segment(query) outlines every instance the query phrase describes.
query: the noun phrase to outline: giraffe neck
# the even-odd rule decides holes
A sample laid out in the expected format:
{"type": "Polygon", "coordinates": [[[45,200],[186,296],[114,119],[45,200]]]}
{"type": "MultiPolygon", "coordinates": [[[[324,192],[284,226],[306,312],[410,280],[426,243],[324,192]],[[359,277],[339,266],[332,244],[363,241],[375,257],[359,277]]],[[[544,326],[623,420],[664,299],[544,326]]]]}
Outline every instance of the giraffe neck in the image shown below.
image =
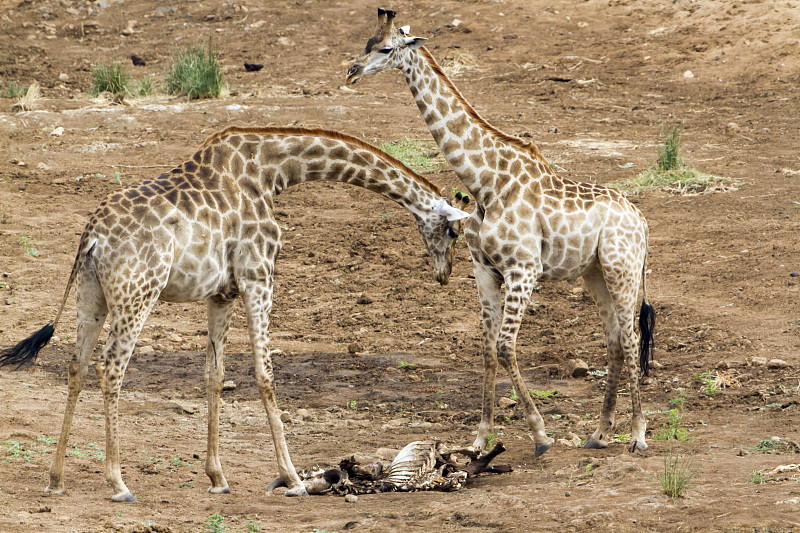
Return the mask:
{"type": "Polygon", "coordinates": [[[219,157],[221,165],[230,169],[232,174],[259,194],[266,196],[276,195],[289,187],[306,182],[325,181],[349,183],[375,192],[401,205],[417,216],[423,216],[433,210],[442,196],[440,189],[383,151],[356,138],[328,130],[297,128],[239,128],[233,127],[222,131],[206,141],[201,151],[211,151],[213,159],[219,157]]]}
{"type": "Polygon", "coordinates": [[[495,177],[497,168],[503,165],[500,160],[518,157],[537,166],[546,163],[534,145],[504,133],[490,124],[477,113],[458,91],[428,51],[423,47],[417,50],[406,50],[406,58],[401,68],[422,116],[441,151],[469,191],[483,205],[499,191],[495,191],[495,177]]]}

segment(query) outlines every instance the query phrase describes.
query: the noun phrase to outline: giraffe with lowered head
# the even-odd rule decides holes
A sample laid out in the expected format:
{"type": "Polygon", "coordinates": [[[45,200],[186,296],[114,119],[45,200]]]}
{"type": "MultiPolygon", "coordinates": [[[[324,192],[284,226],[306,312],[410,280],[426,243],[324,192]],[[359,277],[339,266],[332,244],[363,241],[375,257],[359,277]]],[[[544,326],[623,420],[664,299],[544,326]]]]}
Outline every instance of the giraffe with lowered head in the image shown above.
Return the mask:
{"type": "Polygon", "coordinates": [[[549,450],[554,440],[546,435],[544,423],[525,386],[516,360],[516,340],[524,312],[538,280],[570,280],[582,277],[599,310],[607,341],[608,377],[599,426],[586,443],[586,448],[606,448],[613,427],[618,386],[622,368],[627,366],[632,406],[631,451],[648,449],[645,440],[646,423],[641,406],[638,377],[638,365],[646,373],[652,347],[653,308],[647,303],[645,282],[648,228],[645,218],[618,190],[559,178],[533,144],[507,134],[485,121],[466,100],[423,45],[428,39],[409,35],[408,27],[394,27],[395,11],[378,9],[378,26],[363,52],[348,69],[346,82],[353,85],[364,76],[395,68],[402,71],[423,119],[445,157],[478,205],[465,225],[465,236],[471,252],[482,311],[482,338],[484,365],[482,414],[474,447],[485,448],[493,428],[495,384],[498,361],[509,373],[513,386],[520,397],[535,443],[536,457],[549,450]],[[635,309],[640,285],[643,293],[639,318],[640,340],[635,329],[635,309]]]}
{"type": "Polygon", "coordinates": [[[407,208],[413,215],[431,259],[434,277],[441,285],[448,283],[460,221],[468,214],[452,206],[440,189],[393,157],[367,143],[338,132],[295,127],[244,128],[230,127],[210,137],[188,161],[157,178],[111,193],[92,214],[82,234],[68,284],[55,320],[17,345],[0,352],[0,365],[20,365],[33,359],[52,336],[73,283],[76,283],[77,315],[76,352],[69,367],[68,396],[65,415],[46,490],[55,494],[64,493],[64,459],[75,408],[96,344],[107,316],[110,324],[109,336],[96,367],[105,405],[106,447],[105,477],[114,490],[112,501],[136,501],[121,477],[118,431],[118,400],[124,373],[146,318],[157,300],[176,302],[207,301],[208,337],[205,373],[208,407],[208,432],[206,472],[211,481],[210,493],[230,493],[218,455],[219,407],[224,374],[224,350],[236,296],[243,298],[254,359],[256,380],[273,437],[280,476],[288,484],[287,496],[308,494],[290,459],[277,404],[268,335],[275,262],[281,246],[281,231],[272,214],[274,197],[289,186],[312,181],[340,181],[375,191],[407,208]]]}

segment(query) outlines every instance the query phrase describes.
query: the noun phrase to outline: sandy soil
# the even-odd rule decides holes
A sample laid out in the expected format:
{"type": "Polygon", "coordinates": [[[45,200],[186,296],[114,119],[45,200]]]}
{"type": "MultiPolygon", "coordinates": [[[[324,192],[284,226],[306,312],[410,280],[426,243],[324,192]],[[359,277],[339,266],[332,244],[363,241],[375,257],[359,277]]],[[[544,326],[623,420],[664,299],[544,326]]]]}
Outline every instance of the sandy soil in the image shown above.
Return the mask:
{"type": "MultiPolygon", "coordinates": [[[[797,462],[800,373],[800,200],[797,115],[800,38],[796,1],[764,1],[478,1],[397,2],[398,21],[427,37],[434,56],[472,58],[452,79],[481,114],[510,134],[529,136],[564,173],[584,182],[608,183],[630,178],[653,163],[662,125],[683,120],[685,157],[694,167],[741,181],[740,191],[689,197],[652,192],[632,197],[651,224],[649,296],[657,311],[656,367],[643,386],[650,450],[631,456],[622,442],[594,452],[565,444],[593,432],[605,382],[599,371],[579,379],[568,378],[565,360],[578,356],[600,371],[605,362],[597,311],[579,284],[545,284],[519,335],[520,366],[531,389],[559,391],[559,396],[538,401],[550,431],[563,441],[537,460],[518,408],[498,410],[498,424],[514,473],[480,476],[459,492],[370,495],[351,503],[330,495],[293,500],[264,492],[278,469],[255,386],[241,307],[234,321],[226,375],[237,387],[224,393],[221,435],[223,466],[234,493],[218,497],[206,493],[203,367],[206,306],[159,304],[147,325],[122,387],[121,424],[124,476],[139,503],[113,505],[102,472],[102,403],[94,374],[81,398],[66,466],[67,494],[55,498],[43,492],[66,395],[66,365],[74,347],[74,299],[55,336],[34,367],[0,373],[0,531],[206,531],[209,517],[219,512],[230,531],[556,531],[800,531],[800,482],[797,475],[757,485],[752,472],[797,462]],[[693,458],[700,472],[682,499],[664,496],[658,481],[670,452],[693,458]],[[706,395],[697,375],[719,371],[741,384],[706,395]],[[688,441],[656,439],[677,404],[688,441]],[[783,440],[770,452],[755,447],[773,436],[783,440]],[[783,359],[784,369],[764,363],[783,359]]],[[[12,113],[10,99],[0,103],[0,345],[10,345],[54,317],[87,215],[107,192],[181,163],[209,134],[228,125],[298,124],[339,129],[379,144],[402,138],[430,139],[406,86],[397,73],[368,78],[351,90],[342,89],[346,62],[361,51],[374,26],[376,5],[370,2],[97,2],[0,0],[0,84],[40,82],[44,98],[33,112],[12,113]],[[161,78],[174,47],[210,37],[221,56],[231,94],[220,100],[192,102],[160,95],[119,105],[87,97],[92,65],[141,55],[148,66],[129,69],[134,76],[161,78]],[[260,73],[244,72],[243,62],[264,63],[260,73]],[[39,257],[26,256],[25,236],[39,257]],[[120,34],[133,19],[135,34],[120,34]]],[[[279,258],[272,329],[279,398],[292,419],[286,430],[296,466],[335,462],[351,454],[370,459],[418,438],[436,437],[456,445],[473,440],[480,404],[479,306],[465,245],[460,249],[449,286],[435,285],[410,215],[370,192],[333,184],[316,184],[293,189],[277,198],[276,214],[285,230],[284,250],[279,258]]],[[[623,389],[616,431],[630,432],[627,398],[623,389]]],[[[446,188],[459,182],[444,166],[428,176],[446,188]]],[[[497,392],[508,397],[511,382],[501,373],[497,392]]]]}

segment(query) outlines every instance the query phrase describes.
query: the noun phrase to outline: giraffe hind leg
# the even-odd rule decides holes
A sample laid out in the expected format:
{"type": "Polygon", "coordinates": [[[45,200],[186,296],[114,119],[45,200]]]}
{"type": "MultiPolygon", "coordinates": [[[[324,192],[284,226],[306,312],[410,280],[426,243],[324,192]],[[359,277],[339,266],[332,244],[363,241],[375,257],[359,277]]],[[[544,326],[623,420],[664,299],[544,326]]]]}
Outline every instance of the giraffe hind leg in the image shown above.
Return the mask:
{"type": "Polygon", "coordinates": [[[64,490],[64,462],[71,427],[79,394],[82,390],[94,350],[107,315],[106,301],[99,283],[94,274],[82,272],[78,275],[76,292],[77,308],[77,328],[76,351],[69,365],[68,378],[68,396],[61,430],[49,475],[49,483],[45,491],[52,494],[62,494],[64,490]]]}
{"type": "Polygon", "coordinates": [[[212,298],[207,301],[208,317],[208,340],[205,376],[207,391],[208,413],[208,430],[206,472],[212,484],[208,492],[214,494],[222,494],[231,492],[223,473],[219,457],[219,421],[220,399],[224,378],[224,351],[231,319],[234,307],[234,301],[212,298]]]}
{"type": "Polygon", "coordinates": [[[596,303],[606,337],[608,366],[605,393],[598,427],[585,444],[585,448],[598,449],[607,447],[614,423],[617,394],[621,371],[624,362],[617,316],[617,312],[603,276],[599,270],[594,270],[584,276],[584,280],[591,295],[596,303]]]}

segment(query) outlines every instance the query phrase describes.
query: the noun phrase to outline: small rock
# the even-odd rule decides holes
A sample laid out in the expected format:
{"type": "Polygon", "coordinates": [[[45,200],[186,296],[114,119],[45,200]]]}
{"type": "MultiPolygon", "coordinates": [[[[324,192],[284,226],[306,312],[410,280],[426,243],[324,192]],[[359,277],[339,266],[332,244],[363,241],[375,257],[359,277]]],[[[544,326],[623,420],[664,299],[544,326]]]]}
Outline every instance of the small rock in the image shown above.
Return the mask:
{"type": "Polygon", "coordinates": [[[791,272],[790,275],[792,277],[796,277],[800,276],[800,273],[796,272],[791,272]]]}
{"type": "Polygon", "coordinates": [[[141,57],[133,53],[130,57],[133,65],[136,66],[146,66],[146,61],[141,57]]]}
{"type": "Polygon", "coordinates": [[[15,303],[15,299],[12,297],[8,297],[10,298],[6,298],[5,301],[6,305],[12,305],[15,303]]]}
{"type": "Polygon", "coordinates": [[[121,32],[121,34],[126,36],[131,35],[135,33],[139,33],[139,31],[134,30],[135,26],[137,25],[138,21],[134,20],[130,20],[128,21],[127,22],[127,26],[121,32]]]}
{"type": "Polygon", "coordinates": [[[690,79],[695,77],[693,73],[689,70],[688,70],[683,73],[683,77],[687,79],[690,79]]]}
{"type": "Polygon", "coordinates": [[[50,135],[53,136],[62,136],[64,132],[64,128],[60,126],[50,132],[50,135]]]}
{"type": "Polygon", "coordinates": [[[510,34],[509,35],[505,35],[504,34],[503,39],[509,40],[518,38],[516,34],[510,34]]]}
{"type": "Polygon", "coordinates": [[[344,499],[346,503],[355,503],[358,501],[358,497],[356,495],[352,494],[347,494],[344,499]]]}
{"type": "Polygon", "coordinates": [[[48,165],[43,162],[40,162],[37,164],[37,168],[41,170],[48,171],[51,169],[48,165]]]}
{"type": "Polygon", "coordinates": [[[565,494],[564,492],[565,497],[569,497],[571,496],[571,492],[569,491],[565,491],[565,494]]]}
{"type": "Polygon", "coordinates": [[[577,378],[584,377],[588,374],[589,370],[588,364],[584,361],[580,359],[574,359],[569,361],[569,368],[570,374],[573,378],[577,378]]]}
{"type": "Polygon", "coordinates": [[[282,46],[292,46],[293,42],[288,38],[284,36],[285,37],[280,37],[276,42],[282,46]]]}
{"type": "Polygon", "coordinates": [[[175,333],[171,333],[167,335],[167,338],[170,342],[181,343],[183,342],[183,338],[179,335],[175,333]]]}
{"type": "Polygon", "coordinates": [[[138,348],[137,349],[139,355],[146,355],[155,353],[155,350],[153,346],[147,345],[146,346],[142,346],[138,348]]]}
{"type": "Polygon", "coordinates": [[[367,305],[373,303],[373,300],[368,297],[365,293],[361,293],[356,301],[357,304],[367,305]]]}
{"type": "Polygon", "coordinates": [[[234,380],[224,380],[222,390],[225,391],[234,390],[238,387],[237,386],[234,380]]]}
{"type": "Polygon", "coordinates": [[[351,354],[356,354],[357,352],[361,352],[363,349],[359,343],[355,342],[348,344],[348,352],[351,354]]]}
{"type": "Polygon", "coordinates": [[[573,433],[569,433],[566,438],[562,438],[557,441],[560,444],[569,447],[579,447],[581,443],[581,438],[577,435],[573,433]]]}
{"type": "Polygon", "coordinates": [[[764,357],[760,357],[756,356],[751,358],[751,363],[754,365],[759,366],[763,366],[767,365],[767,359],[764,357]]]}
{"type": "Polygon", "coordinates": [[[725,132],[730,135],[735,134],[740,132],[740,128],[738,124],[734,122],[731,122],[727,124],[725,128],[725,132]]]}
{"type": "Polygon", "coordinates": [[[311,418],[311,414],[310,411],[304,408],[297,409],[296,416],[300,419],[306,419],[311,418]]]}
{"type": "Polygon", "coordinates": [[[772,359],[767,362],[767,367],[771,369],[781,369],[788,368],[790,365],[785,361],[781,359],[772,359]]]}
{"type": "Polygon", "coordinates": [[[728,370],[730,367],[730,363],[727,361],[722,360],[724,361],[719,361],[714,367],[718,370],[728,370]]]}
{"type": "Polygon", "coordinates": [[[263,68],[263,64],[260,64],[250,63],[245,62],[244,67],[247,72],[255,72],[260,70],[263,68]]]}
{"type": "Polygon", "coordinates": [[[502,409],[510,408],[515,406],[517,402],[507,397],[500,397],[498,401],[498,406],[502,409]]]}
{"type": "Polygon", "coordinates": [[[59,80],[64,82],[69,81],[69,76],[65,73],[60,73],[59,76],[59,80]]]}
{"type": "Polygon", "coordinates": [[[280,419],[282,423],[287,424],[291,423],[292,421],[291,414],[287,411],[283,411],[280,415],[280,419]]]}
{"type": "Polygon", "coordinates": [[[197,410],[192,406],[186,405],[178,403],[172,403],[169,407],[180,414],[194,414],[197,410]]]}

